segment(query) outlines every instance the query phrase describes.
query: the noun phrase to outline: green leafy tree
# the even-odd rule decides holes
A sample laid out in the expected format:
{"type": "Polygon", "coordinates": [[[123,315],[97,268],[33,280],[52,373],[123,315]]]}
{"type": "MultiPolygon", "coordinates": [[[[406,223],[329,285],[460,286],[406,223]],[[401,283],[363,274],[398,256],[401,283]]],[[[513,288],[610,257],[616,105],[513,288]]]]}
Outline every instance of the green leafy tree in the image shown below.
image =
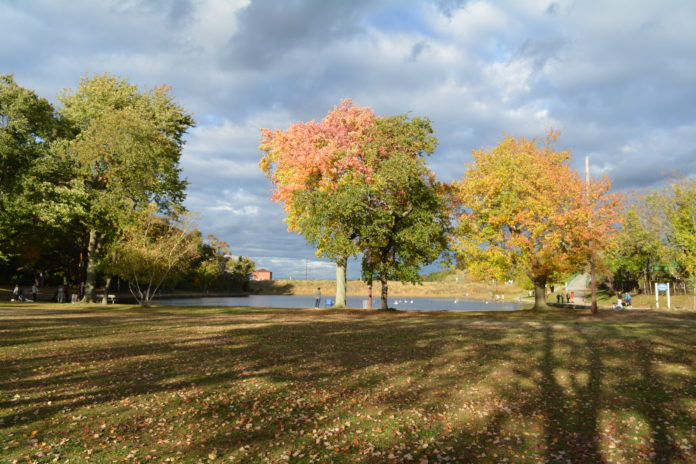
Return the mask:
{"type": "Polygon", "coordinates": [[[362,277],[370,286],[375,279],[381,282],[381,309],[388,310],[388,280],[394,280],[413,283],[421,282],[420,269],[436,260],[446,248],[445,234],[448,227],[448,219],[442,187],[427,166],[425,156],[432,154],[437,144],[428,119],[395,116],[377,120],[365,145],[364,158],[370,170],[371,182],[355,184],[354,188],[347,190],[357,203],[348,210],[354,213],[352,221],[357,230],[358,244],[363,254],[362,263],[362,277]]]}
{"type": "MultiPolygon", "coordinates": [[[[46,223],[50,223],[56,216],[49,216],[50,210],[40,206],[42,198],[40,194],[43,183],[47,177],[56,182],[55,160],[51,159],[50,143],[60,132],[61,125],[51,104],[46,100],[37,96],[35,92],[17,85],[11,75],[0,75],[0,260],[7,260],[11,255],[20,253],[22,249],[37,249],[40,243],[35,240],[46,232],[42,227],[46,223]],[[32,234],[40,230],[42,233],[32,234]]],[[[53,204],[60,204],[58,197],[52,196],[53,204]]]]}
{"type": "Polygon", "coordinates": [[[213,235],[209,233],[207,242],[202,243],[200,253],[200,261],[197,265],[195,271],[196,276],[201,283],[203,292],[207,292],[210,285],[218,281],[224,276],[229,258],[229,245],[225,242],[218,239],[213,235]]]}
{"type": "Polygon", "coordinates": [[[661,261],[666,252],[665,247],[658,233],[650,228],[645,222],[637,207],[634,205],[627,210],[622,223],[620,232],[612,242],[607,252],[606,259],[607,266],[613,276],[615,290],[628,290],[641,282],[644,291],[648,291],[655,268],[661,265],[661,261]]]}
{"type": "Polygon", "coordinates": [[[674,184],[673,187],[672,204],[669,210],[670,230],[669,242],[677,249],[677,259],[684,270],[690,275],[696,274],[696,180],[691,179],[683,182],[674,184]]]}
{"type": "Polygon", "coordinates": [[[161,86],[142,91],[126,79],[104,74],[83,79],[76,91],[68,90],[59,97],[63,106],[59,113],[71,125],[71,135],[58,143],[56,149],[72,169],[74,188],[85,196],[82,223],[88,232],[85,301],[94,301],[95,295],[97,266],[105,248],[118,236],[121,226],[128,223],[134,211],[144,208],[153,201],[161,212],[166,212],[182,203],[186,184],[180,177],[179,161],[184,142],[182,137],[194,123],[192,117],[172,98],[169,87],[161,86]]]}
{"type": "Polygon", "coordinates": [[[696,180],[688,179],[672,185],[672,199],[668,214],[670,226],[669,243],[673,248],[676,259],[686,279],[690,282],[694,295],[694,306],[696,310],[696,180]]]}
{"type": "Polygon", "coordinates": [[[245,291],[249,291],[249,282],[256,267],[256,265],[254,261],[248,257],[241,256],[228,260],[227,265],[226,272],[230,275],[234,288],[240,288],[245,291]]]}

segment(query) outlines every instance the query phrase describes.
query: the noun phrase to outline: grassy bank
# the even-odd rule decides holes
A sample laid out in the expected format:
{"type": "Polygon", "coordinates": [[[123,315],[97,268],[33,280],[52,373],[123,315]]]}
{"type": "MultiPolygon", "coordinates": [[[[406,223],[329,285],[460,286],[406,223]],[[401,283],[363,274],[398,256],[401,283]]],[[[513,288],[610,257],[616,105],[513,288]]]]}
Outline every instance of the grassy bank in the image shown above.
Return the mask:
{"type": "Polygon", "coordinates": [[[696,315],[682,312],[603,312],[596,318],[580,312],[448,314],[350,311],[156,307],[148,311],[119,305],[107,307],[5,304],[0,310],[0,454],[6,462],[268,462],[338,462],[349,463],[422,462],[694,462],[696,441],[696,348],[695,344],[696,315]]]}
{"type": "MultiPolygon", "coordinates": [[[[393,282],[389,282],[389,295],[395,297],[415,297],[490,298],[494,294],[502,295],[507,299],[515,298],[527,294],[527,292],[514,285],[464,281],[462,282],[425,282],[416,285],[393,282]]],[[[318,287],[322,288],[322,292],[327,295],[331,295],[335,290],[335,281],[325,280],[276,280],[272,281],[255,281],[251,282],[252,293],[269,294],[313,295],[318,287]]],[[[361,281],[349,281],[347,285],[347,295],[366,297],[368,290],[366,284],[361,281]]],[[[373,290],[373,296],[378,297],[381,291],[379,283],[375,283],[373,290]]]]}

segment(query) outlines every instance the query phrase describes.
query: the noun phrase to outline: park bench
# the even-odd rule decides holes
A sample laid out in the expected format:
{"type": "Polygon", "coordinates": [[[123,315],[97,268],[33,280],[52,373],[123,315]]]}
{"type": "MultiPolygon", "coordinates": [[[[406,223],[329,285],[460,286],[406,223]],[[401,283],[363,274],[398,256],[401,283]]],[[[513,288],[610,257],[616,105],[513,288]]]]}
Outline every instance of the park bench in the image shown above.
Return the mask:
{"type": "MultiPolygon", "coordinates": [[[[108,302],[112,303],[110,304],[115,304],[116,299],[116,295],[114,294],[107,294],[106,297],[108,302]]],[[[103,299],[104,297],[104,295],[102,293],[101,295],[97,295],[97,296],[99,299],[103,299]]]]}

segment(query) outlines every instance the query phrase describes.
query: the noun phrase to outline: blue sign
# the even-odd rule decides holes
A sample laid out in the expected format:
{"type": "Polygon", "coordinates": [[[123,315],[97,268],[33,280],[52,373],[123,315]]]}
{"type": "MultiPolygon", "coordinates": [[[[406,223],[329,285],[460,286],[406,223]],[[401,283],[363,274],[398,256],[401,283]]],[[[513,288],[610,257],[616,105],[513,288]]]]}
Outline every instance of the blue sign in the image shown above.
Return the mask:
{"type": "Polygon", "coordinates": [[[657,286],[657,290],[660,291],[668,291],[669,289],[669,284],[665,283],[658,283],[657,286]]]}

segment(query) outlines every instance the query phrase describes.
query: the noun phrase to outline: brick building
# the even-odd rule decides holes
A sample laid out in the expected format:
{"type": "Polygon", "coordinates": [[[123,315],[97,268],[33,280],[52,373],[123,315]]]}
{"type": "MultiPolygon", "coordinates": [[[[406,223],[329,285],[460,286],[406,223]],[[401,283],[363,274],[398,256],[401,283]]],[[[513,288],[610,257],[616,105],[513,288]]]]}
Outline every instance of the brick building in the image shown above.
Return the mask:
{"type": "Polygon", "coordinates": [[[258,281],[265,280],[272,280],[272,272],[268,270],[264,269],[259,269],[255,271],[254,271],[252,275],[252,280],[258,281]]]}

